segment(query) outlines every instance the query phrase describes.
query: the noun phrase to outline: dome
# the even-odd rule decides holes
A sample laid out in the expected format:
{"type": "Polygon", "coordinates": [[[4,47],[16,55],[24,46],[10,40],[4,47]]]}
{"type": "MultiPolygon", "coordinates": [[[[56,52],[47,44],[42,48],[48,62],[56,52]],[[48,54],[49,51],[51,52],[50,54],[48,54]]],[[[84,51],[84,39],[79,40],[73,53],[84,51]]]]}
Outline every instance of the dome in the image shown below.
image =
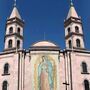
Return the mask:
{"type": "Polygon", "coordinates": [[[57,47],[57,45],[49,41],[41,41],[39,42],[38,42],[32,45],[34,47],[57,47]]]}

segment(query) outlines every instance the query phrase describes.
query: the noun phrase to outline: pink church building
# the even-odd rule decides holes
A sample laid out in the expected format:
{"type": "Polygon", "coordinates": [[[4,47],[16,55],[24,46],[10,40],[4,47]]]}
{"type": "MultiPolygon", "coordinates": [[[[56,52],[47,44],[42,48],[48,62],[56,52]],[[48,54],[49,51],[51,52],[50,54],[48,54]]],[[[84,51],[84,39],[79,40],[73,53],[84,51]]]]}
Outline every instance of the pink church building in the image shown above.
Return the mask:
{"type": "Polygon", "coordinates": [[[23,42],[24,34],[23,32],[24,22],[22,19],[16,6],[14,6],[12,11],[11,14],[7,20],[6,25],[5,35],[4,50],[3,52],[0,52],[0,90],[90,90],[90,51],[86,50],[84,43],[84,36],[82,22],[81,18],[78,15],[73,4],[72,2],[67,16],[64,22],[65,34],[65,42],[66,46],[64,50],[61,50],[58,45],[57,45],[50,41],[42,41],[32,44],[28,50],[23,49],[23,42]]]}

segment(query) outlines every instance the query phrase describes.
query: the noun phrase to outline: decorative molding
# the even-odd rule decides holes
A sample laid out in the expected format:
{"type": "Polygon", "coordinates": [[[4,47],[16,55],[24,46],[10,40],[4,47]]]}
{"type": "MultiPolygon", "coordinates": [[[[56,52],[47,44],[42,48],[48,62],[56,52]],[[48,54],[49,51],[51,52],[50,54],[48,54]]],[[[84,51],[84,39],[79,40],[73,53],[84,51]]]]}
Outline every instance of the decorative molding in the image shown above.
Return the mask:
{"type": "Polygon", "coordinates": [[[23,36],[19,35],[21,34],[15,33],[11,33],[13,34],[9,34],[5,35],[5,39],[7,37],[13,36],[16,36],[23,40],[23,36]]]}
{"type": "Polygon", "coordinates": [[[2,76],[7,76],[11,74],[9,73],[6,73],[2,74],[2,76]]]}
{"type": "Polygon", "coordinates": [[[81,72],[81,74],[89,75],[90,73],[88,72],[81,72]]]}
{"type": "Polygon", "coordinates": [[[38,46],[36,47],[30,47],[29,50],[34,51],[60,51],[60,48],[58,47],[52,47],[48,46],[44,47],[39,46],[41,47],[38,46]]]}
{"type": "Polygon", "coordinates": [[[64,37],[66,38],[64,39],[67,39],[73,35],[83,36],[81,37],[85,36],[84,35],[80,33],[70,32],[72,33],[70,33],[64,37]]]}
{"type": "Polygon", "coordinates": [[[6,25],[6,26],[10,24],[17,23],[21,26],[24,27],[24,23],[22,19],[21,21],[20,19],[16,17],[14,18],[8,19],[6,25]]]}
{"type": "Polygon", "coordinates": [[[82,24],[81,19],[73,17],[71,17],[67,20],[65,20],[64,25],[64,27],[67,27],[70,23],[74,22],[75,23],[82,24]]]}

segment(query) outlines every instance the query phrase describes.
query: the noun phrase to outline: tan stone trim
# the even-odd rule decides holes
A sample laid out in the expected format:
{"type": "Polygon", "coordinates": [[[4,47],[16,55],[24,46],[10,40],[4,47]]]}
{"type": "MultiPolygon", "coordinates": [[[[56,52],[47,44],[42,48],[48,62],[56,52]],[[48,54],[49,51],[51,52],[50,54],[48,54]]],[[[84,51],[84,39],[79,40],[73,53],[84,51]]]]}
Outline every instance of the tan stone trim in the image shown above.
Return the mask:
{"type": "Polygon", "coordinates": [[[24,27],[24,22],[21,20],[15,17],[16,18],[8,19],[6,25],[6,26],[10,24],[17,23],[21,26],[24,27]]]}
{"type": "Polygon", "coordinates": [[[48,47],[30,47],[30,50],[33,51],[60,51],[60,48],[58,47],[50,47],[46,46],[48,47]]]}
{"type": "Polygon", "coordinates": [[[70,17],[69,19],[64,22],[64,27],[67,27],[70,23],[74,22],[75,23],[82,24],[81,19],[73,17],[70,17]]]}
{"type": "Polygon", "coordinates": [[[20,38],[21,39],[23,39],[23,36],[22,36],[17,33],[11,33],[13,34],[9,34],[5,35],[5,39],[7,37],[14,36],[14,35],[20,38]]]}
{"type": "Polygon", "coordinates": [[[70,33],[67,35],[66,35],[65,39],[67,39],[73,35],[83,36],[81,37],[85,36],[84,35],[80,33],[70,32],[72,33],[70,33]]]}

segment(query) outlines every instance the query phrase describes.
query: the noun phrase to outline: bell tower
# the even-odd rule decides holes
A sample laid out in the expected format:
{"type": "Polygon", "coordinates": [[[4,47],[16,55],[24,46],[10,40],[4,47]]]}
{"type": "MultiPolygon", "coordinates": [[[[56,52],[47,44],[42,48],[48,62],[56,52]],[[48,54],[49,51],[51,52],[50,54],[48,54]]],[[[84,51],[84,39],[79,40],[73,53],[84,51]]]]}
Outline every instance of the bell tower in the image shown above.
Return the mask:
{"type": "Polygon", "coordinates": [[[22,19],[16,6],[16,3],[15,3],[12,11],[10,16],[7,20],[6,25],[6,31],[4,41],[5,39],[4,51],[9,51],[19,49],[19,50],[23,49],[23,31],[24,23],[22,19]]]}
{"type": "Polygon", "coordinates": [[[71,48],[76,49],[85,49],[84,40],[83,30],[81,18],[79,17],[76,11],[72,2],[71,0],[70,4],[70,8],[66,19],[64,22],[65,31],[65,35],[66,49],[73,49],[71,48]]]}

